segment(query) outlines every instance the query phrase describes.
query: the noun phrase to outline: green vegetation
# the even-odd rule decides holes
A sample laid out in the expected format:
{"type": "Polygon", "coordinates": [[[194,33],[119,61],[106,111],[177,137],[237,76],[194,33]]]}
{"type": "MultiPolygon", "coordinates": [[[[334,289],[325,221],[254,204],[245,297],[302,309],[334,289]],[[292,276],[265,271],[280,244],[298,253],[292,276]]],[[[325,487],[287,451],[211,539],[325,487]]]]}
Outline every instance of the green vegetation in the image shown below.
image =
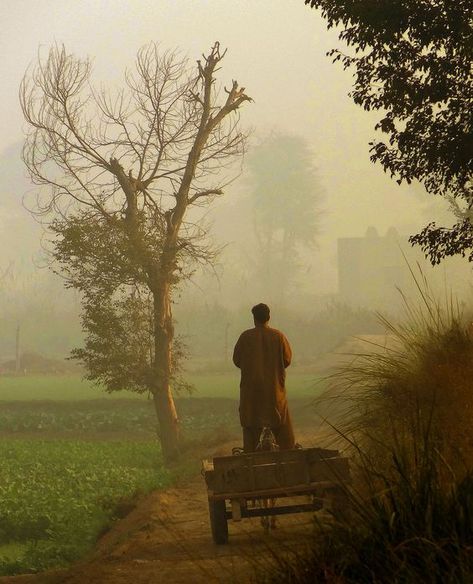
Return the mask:
{"type": "MultiPolygon", "coordinates": [[[[148,400],[113,400],[109,399],[69,402],[26,402],[28,401],[3,403],[0,412],[0,432],[9,435],[43,437],[63,437],[67,438],[71,436],[88,439],[120,438],[147,440],[154,439],[156,435],[156,420],[152,402],[148,400]]],[[[225,399],[219,400],[210,400],[203,398],[184,398],[179,401],[181,416],[181,426],[184,437],[191,439],[198,435],[210,432],[219,427],[236,428],[238,424],[237,402],[225,399]]]]}
{"type": "Polygon", "coordinates": [[[337,582],[341,584],[372,582],[398,584],[439,583],[467,583],[473,580],[473,464],[471,444],[471,413],[473,409],[471,382],[473,375],[473,341],[470,326],[453,303],[443,308],[420,286],[422,305],[417,310],[407,306],[408,318],[406,324],[397,327],[385,321],[397,343],[383,353],[365,355],[343,370],[335,379],[338,397],[342,392],[344,425],[338,426],[355,463],[353,467],[354,485],[349,494],[352,506],[350,519],[317,532],[311,552],[291,562],[282,561],[273,582],[337,582]]]}
{"type": "MultiPolygon", "coordinates": [[[[168,485],[176,477],[188,476],[189,471],[196,472],[199,461],[198,457],[185,456],[181,465],[170,472],[165,470],[159,446],[156,440],[156,419],[152,400],[125,392],[111,396],[76,376],[0,377],[0,531],[0,574],[16,574],[65,565],[83,556],[94,544],[98,535],[117,517],[130,509],[135,495],[168,485]]],[[[184,452],[198,444],[216,444],[239,435],[238,402],[238,372],[209,375],[194,374],[191,378],[197,390],[194,394],[176,398],[180,415],[184,452]]],[[[289,392],[295,398],[293,412],[295,419],[307,415],[306,403],[321,391],[322,384],[317,385],[313,375],[291,372],[289,376],[289,392]]]]}
{"type": "Polygon", "coordinates": [[[163,469],[161,454],[157,442],[94,442],[59,440],[19,440],[3,440],[0,444],[0,545],[0,574],[10,574],[27,571],[35,571],[67,563],[82,556],[93,544],[100,531],[118,515],[119,504],[139,492],[146,492],[170,483],[169,473],[163,469]]]}
{"type": "MultiPolygon", "coordinates": [[[[78,375],[57,375],[51,376],[34,375],[30,376],[4,376],[0,377],[0,401],[35,400],[52,400],[56,401],[71,400],[87,400],[99,398],[112,398],[104,390],[83,379],[78,375]]],[[[114,399],[121,398],[130,398],[130,394],[124,392],[120,393],[117,392],[113,397],[114,399]]]]}
{"type": "Polygon", "coordinates": [[[451,204],[456,223],[449,227],[438,227],[432,221],[417,235],[410,238],[411,243],[420,245],[433,264],[440,263],[445,257],[460,255],[473,261],[473,223],[471,219],[471,185],[473,166],[471,151],[472,122],[471,117],[472,5],[470,0],[442,0],[418,2],[383,0],[356,2],[352,0],[305,0],[306,4],[320,10],[329,27],[338,31],[338,37],[349,49],[329,51],[334,61],[340,61],[344,68],[352,71],[353,86],[350,95],[355,103],[379,119],[374,129],[379,131],[370,145],[370,161],[379,163],[398,183],[419,181],[431,195],[443,195],[451,204]]]}
{"type": "MultiPolygon", "coordinates": [[[[146,400],[146,395],[131,394],[125,391],[109,394],[100,387],[76,375],[38,376],[6,376],[0,377],[0,401],[35,400],[52,400],[56,401],[87,400],[102,398],[107,399],[146,400]]],[[[184,377],[195,389],[193,396],[198,397],[221,397],[239,399],[239,374],[236,369],[235,372],[209,375],[197,374],[188,374],[184,377]]],[[[314,374],[300,373],[289,371],[287,384],[289,397],[316,396],[321,390],[322,386],[314,374]]]]}
{"type": "MultiPolygon", "coordinates": [[[[65,400],[27,401],[28,392],[38,391],[35,378],[19,377],[7,379],[18,383],[23,399],[0,403],[0,528],[0,575],[39,571],[49,567],[65,565],[81,557],[92,548],[97,538],[114,520],[130,510],[136,495],[169,485],[174,478],[186,476],[199,464],[199,459],[184,458],[181,467],[169,471],[165,469],[160,448],[156,438],[156,419],[152,401],[145,399],[84,399],[88,393],[82,392],[81,399],[65,400]]],[[[238,429],[237,401],[228,399],[212,399],[187,397],[179,399],[184,446],[231,438],[238,429]]],[[[80,389],[80,380],[76,378],[49,378],[38,378],[42,382],[40,397],[55,396],[46,381],[55,381],[55,389],[60,390],[60,379],[75,380],[80,389]]]]}

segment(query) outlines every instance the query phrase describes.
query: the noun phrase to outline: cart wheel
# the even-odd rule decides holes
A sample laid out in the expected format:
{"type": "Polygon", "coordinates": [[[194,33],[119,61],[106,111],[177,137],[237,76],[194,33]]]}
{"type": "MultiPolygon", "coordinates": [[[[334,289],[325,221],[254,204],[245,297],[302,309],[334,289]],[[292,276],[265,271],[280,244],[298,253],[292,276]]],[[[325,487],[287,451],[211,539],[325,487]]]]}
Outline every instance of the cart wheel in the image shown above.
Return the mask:
{"type": "Polygon", "coordinates": [[[209,500],[209,510],[211,529],[214,543],[219,544],[226,544],[228,541],[228,525],[227,521],[225,500],[209,500]]]}

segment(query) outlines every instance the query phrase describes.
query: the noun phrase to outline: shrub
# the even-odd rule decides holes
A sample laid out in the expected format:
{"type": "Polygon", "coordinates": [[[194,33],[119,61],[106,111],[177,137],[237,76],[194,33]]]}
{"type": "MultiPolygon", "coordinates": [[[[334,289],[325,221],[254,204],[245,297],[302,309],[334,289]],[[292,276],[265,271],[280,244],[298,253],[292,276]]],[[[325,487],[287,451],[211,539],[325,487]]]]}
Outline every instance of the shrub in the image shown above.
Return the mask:
{"type": "Polygon", "coordinates": [[[473,338],[470,324],[457,304],[451,299],[443,303],[432,297],[426,282],[418,282],[421,304],[416,308],[405,298],[406,318],[404,323],[396,325],[384,318],[380,318],[392,340],[381,353],[368,352],[357,356],[353,362],[335,374],[332,379],[337,388],[338,397],[344,402],[343,417],[340,423],[343,433],[356,438],[357,445],[363,450],[364,455],[373,458],[385,471],[395,455],[410,456],[409,464],[415,469],[422,459],[434,456],[443,458],[447,476],[453,472],[458,479],[469,468],[473,467],[473,442],[470,430],[473,412],[473,338]]]}
{"type": "Polygon", "coordinates": [[[420,306],[415,308],[406,300],[407,319],[404,324],[395,325],[386,320],[382,321],[396,341],[382,352],[362,354],[333,377],[330,398],[343,401],[343,418],[335,424],[353,459],[354,486],[349,493],[351,504],[351,520],[316,529],[311,551],[290,561],[280,560],[271,582],[327,582],[340,584],[371,582],[395,584],[473,582],[473,463],[470,432],[473,397],[473,342],[468,325],[459,307],[451,300],[443,304],[433,299],[425,282],[416,281],[421,299],[420,306]]]}

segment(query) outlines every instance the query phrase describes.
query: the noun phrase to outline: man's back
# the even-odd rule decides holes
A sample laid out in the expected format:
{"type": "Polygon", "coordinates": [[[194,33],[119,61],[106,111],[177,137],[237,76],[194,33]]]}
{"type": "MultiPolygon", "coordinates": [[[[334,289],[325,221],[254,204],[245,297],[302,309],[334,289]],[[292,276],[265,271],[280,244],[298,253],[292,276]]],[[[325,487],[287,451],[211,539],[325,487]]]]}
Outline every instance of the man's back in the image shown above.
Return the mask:
{"type": "Polygon", "coordinates": [[[289,343],[283,334],[279,331],[263,324],[257,324],[255,328],[244,331],[241,335],[235,347],[233,358],[235,365],[241,369],[240,398],[240,418],[242,426],[253,427],[278,427],[285,419],[287,408],[285,385],[285,368],[291,363],[291,351],[289,343]]]}

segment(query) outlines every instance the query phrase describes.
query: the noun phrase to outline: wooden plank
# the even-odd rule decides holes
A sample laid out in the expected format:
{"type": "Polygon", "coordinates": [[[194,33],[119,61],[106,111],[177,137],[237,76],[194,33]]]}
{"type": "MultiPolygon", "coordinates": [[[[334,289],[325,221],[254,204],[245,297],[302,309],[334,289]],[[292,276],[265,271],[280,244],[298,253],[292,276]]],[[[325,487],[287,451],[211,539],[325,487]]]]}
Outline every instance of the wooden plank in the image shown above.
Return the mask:
{"type": "Polygon", "coordinates": [[[278,489],[324,481],[345,481],[349,479],[349,467],[347,458],[337,457],[339,458],[319,459],[308,461],[302,459],[282,462],[261,464],[255,465],[254,460],[250,458],[246,459],[246,465],[236,464],[232,467],[228,464],[222,469],[215,466],[213,471],[206,471],[205,477],[208,488],[215,493],[230,492],[234,493],[278,489]]]}
{"type": "Polygon", "coordinates": [[[221,470],[239,467],[248,465],[248,461],[255,465],[281,462],[295,462],[303,460],[311,461],[331,458],[339,456],[339,451],[319,448],[307,448],[305,449],[298,449],[275,451],[262,451],[235,456],[215,457],[213,461],[214,468],[221,470]]]}
{"type": "Polygon", "coordinates": [[[322,497],[324,490],[335,489],[340,487],[340,483],[331,481],[319,481],[319,482],[303,485],[299,485],[292,487],[283,487],[275,489],[234,493],[230,492],[222,493],[217,493],[209,491],[208,496],[209,500],[223,500],[235,498],[243,499],[278,498],[310,494],[318,497],[322,497]]]}

